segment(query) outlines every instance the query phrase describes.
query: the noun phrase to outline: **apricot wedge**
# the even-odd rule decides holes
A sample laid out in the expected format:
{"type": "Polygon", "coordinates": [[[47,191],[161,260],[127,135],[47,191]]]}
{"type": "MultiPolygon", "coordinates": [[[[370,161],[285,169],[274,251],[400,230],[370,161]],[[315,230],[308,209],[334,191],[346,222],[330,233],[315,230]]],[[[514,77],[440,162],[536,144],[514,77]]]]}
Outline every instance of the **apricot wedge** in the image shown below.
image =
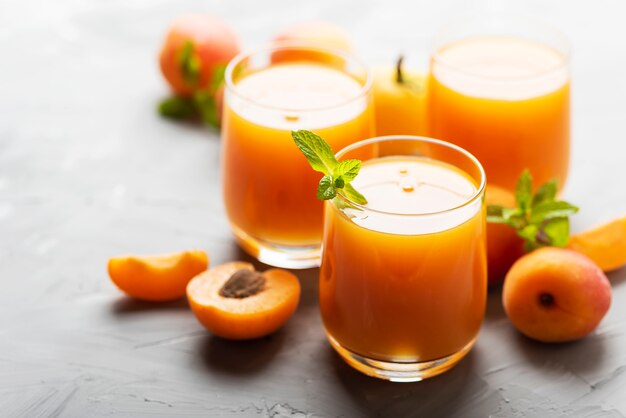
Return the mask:
{"type": "Polygon", "coordinates": [[[209,262],[207,254],[201,250],[191,250],[175,253],[158,255],[138,256],[134,255],[115,257],[108,260],[108,274],[115,285],[130,296],[138,299],[150,301],[166,301],[178,299],[184,296],[188,282],[195,276],[207,269],[209,262]]]}
{"type": "Polygon", "coordinates": [[[626,265],[626,217],[624,217],[572,236],[567,246],[569,248],[585,255],[591,259],[605,272],[611,271],[626,265]]]}
{"type": "Polygon", "coordinates": [[[216,267],[194,278],[187,286],[187,296],[192,310],[201,324],[215,335],[225,338],[238,340],[258,338],[274,332],[288,320],[296,310],[300,295],[300,285],[296,276],[284,270],[278,269],[271,269],[261,273],[256,271],[250,263],[242,262],[231,262],[216,267]]]}

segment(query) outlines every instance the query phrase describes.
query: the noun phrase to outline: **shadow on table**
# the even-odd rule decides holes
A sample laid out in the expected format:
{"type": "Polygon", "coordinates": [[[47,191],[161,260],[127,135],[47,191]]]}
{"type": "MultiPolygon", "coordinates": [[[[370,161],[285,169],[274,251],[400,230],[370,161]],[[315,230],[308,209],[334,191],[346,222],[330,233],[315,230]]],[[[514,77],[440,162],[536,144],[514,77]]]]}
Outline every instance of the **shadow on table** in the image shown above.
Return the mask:
{"type": "Polygon", "coordinates": [[[606,352],[607,336],[594,333],[578,341],[559,343],[544,343],[530,339],[518,332],[515,332],[516,343],[520,351],[530,365],[539,369],[546,370],[552,369],[561,370],[563,367],[572,372],[578,375],[584,375],[599,370],[603,362],[607,360],[606,352]]]}
{"type": "Polygon", "coordinates": [[[246,341],[232,341],[209,335],[199,341],[198,350],[203,364],[209,372],[233,375],[245,376],[261,372],[271,361],[283,345],[285,337],[283,330],[280,330],[269,336],[257,339],[246,341]]]}
{"type": "Polygon", "coordinates": [[[400,417],[443,416],[451,416],[478,395],[486,393],[481,388],[486,387],[485,382],[478,378],[475,370],[476,366],[476,359],[475,348],[458,364],[452,369],[443,374],[420,382],[408,383],[395,383],[369,377],[353,369],[345,363],[335,351],[329,346],[326,351],[327,361],[332,364],[341,386],[363,416],[400,417]]]}
{"type": "Polygon", "coordinates": [[[111,311],[113,315],[117,316],[154,311],[167,311],[188,310],[189,308],[187,301],[183,299],[167,302],[153,302],[143,301],[124,296],[113,302],[111,306],[111,311]]]}
{"type": "Polygon", "coordinates": [[[608,279],[611,283],[612,287],[614,287],[622,285],[626,282],[626,266],[621,268],[613,271],[607,274],[608,279]]]}
{"type": "Polygon", "coordinates": [[[485,323],[498,321],[507,317],[503,307],[502,302],[502,285],[497,285],[495,286],[491,286],[488,290],[487,299],[487,303],[485,315],[485,323]]]}

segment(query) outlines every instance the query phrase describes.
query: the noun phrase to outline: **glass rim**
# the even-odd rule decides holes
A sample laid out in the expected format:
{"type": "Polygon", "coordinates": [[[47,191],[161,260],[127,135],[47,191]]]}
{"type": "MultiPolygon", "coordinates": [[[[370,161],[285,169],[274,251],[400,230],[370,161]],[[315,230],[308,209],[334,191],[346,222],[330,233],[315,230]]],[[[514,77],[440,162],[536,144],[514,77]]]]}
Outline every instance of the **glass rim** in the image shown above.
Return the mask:
{"type": "MultiPolygon", "coordinates": [[[[473,195],[466,200],[461,204],[450,208],[434,212],[418,213],[399,213],[386,211],[370,208],[355,202],[343,194],[338,190],[336,195],[351,206],[361,210],[390,216],[413,217],[429,217],[441,215],[457,211],[471,205],[483,196],[486,186],[486,174],[482,165],[478,159],[468,151],[461,147],[446,141],[422,136],[404,135],[389,135],[370,138],[356,142],[338,151],[335,156],[338,160],[347,153],[361,147],[377,143],[388,141],[407,141],[424,143],[436,145],[451,149],[466,157],[471,163],[477,167],[480,175],[480,181],[473,195]]],[[[440,160],[432,159],[436,161],[440,160]]]]}
{"type": "MultiPolygon", "coordinates": [[[[431,41],[431,58],[433,62],[443,66],[458,73],[474,78],[499,82],[519,81],[530,80],[546,76],[552,73],[569,68],[571,57],[571,43],[565,34],[557,28],[538,18],[534,17],[503,12],[493,12],[478,15],[472,14],[456,18],[448,21],[438,29],[431,41]],[[440,52],[443,46],[449,45],[453,42],[440,42],[442,37],[453,31],[461,25],[482,21],[488,21],[491,19],[505,19],[513,22],[525,24],[539,29],[540,33],[547,33],[563,46],[562,48],[550,48],[556,50],[563,58],[560,63],[547,69],[536,72],[532,74],[519,76],[504,76],[482,75],[461,68],[457,65],[451,64],[441,57],[440,52]]],[[[509,35],[513,38],[526,39],[532,40],[529,36],[519,35],[509,35]]],[[[459,39],[465,39],[473,37],[486,36],[484,35],[469,35],[459,39]]],[[[547,42],[534,41],[545,46],[547,42]]]]}
{"type": "Polygon", "coordinates": [[[315,112],[331,110],[348,105],[357,100],[364,98],[371,90],[373,83],[373,76],[372,72],[366,64],[360,59],[350,53],[334,48],[319,45],[314,42],[306,42],[282,41],[256,48],[243,51],[230,60],[226,67],[224,74],[224,81],[225,89],[239,98],[252,104],[269,110],[291,112],[315,112]],[[338,57],[349,63],[354,63],[363,69],[365,74],[365,80],[361,86],[358,94],[337,104],[331,106],[327,106],[308,108],[293,108],[268,105],[261,103],[237,91],[236,85],[233,81],[233,73],[236,67],[245,59],[261,53],[271,54],[273,52],[281,50],[296,50],[302,50],[315,51],[338,57]]]}

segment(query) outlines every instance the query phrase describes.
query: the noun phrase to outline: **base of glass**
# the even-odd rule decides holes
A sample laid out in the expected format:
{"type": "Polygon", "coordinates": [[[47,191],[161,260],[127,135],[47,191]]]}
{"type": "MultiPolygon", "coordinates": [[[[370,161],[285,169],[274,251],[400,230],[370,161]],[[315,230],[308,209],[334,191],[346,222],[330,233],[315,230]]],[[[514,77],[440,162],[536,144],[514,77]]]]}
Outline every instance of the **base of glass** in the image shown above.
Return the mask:
{"type": "Polygon", "coordinates": [[[450,369],[458,363],[472,348],[476,340],[474,339],[459,351],[451,355],[436,360],[420,362],[396,362],[382,361],[368,358],[355,353],[341,346],[334,338],[327,334],[327,338],[332,346],[349,365],[359,371],[367,375],[385,380],[396,382],[415,382],[439,375],[450,369]]]}
{"type": "Polygon", "coordinates": [[[263,263],[276,267],[294,269],[303,269],[319,267],[321,259],[321,252],[320,245],[295,247],[287,246],[280,246],[262,241],[250,236],[236,227],[232,226],[232,230],[239,245],[245,252],[263,263]]]}

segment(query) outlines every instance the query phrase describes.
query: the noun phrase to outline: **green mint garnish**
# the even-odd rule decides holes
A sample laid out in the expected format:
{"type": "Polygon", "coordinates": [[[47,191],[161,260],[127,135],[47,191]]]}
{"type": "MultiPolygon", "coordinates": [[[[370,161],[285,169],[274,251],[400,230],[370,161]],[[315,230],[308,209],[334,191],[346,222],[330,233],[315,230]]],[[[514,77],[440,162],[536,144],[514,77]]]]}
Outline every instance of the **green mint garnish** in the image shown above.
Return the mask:
{"type": "Polygon", "coordinates": [[[518,181],[515,192],[516,208],[508,208],[498,205],[488,205],[487,210],[487,222],[505,224],[514,228],[519,236],[525,240],[525,251],[531,251],[540,247],[547,246],[564,247],[569,241],[569,216],[578,212],[579,208],[567,202],[556,199],[557,189],[557,182],[552,180],[539,187],[535,194],[532,193],[532,178],[528,170],[524,170],[518,181]]]}
{"type": "Polygon", "coordinates": [[[200,59],[196,54],[194,50],[194,45],[192,41],[187,40],[180,51],[178,57],[178,64],[182,74],[183,78],[188,85],[193,87],[197,85],[199,81],[200,75],[201,63],[200,59]]]}
{"type": "Polygon", "coordinates": [[[205,89],[197,89],[191,98],[179,97],[175,96],[164,99],[159,105],[158,110],[161,115],[169,118],[181,120],[199,119],[206,124],[215,128],[219,129],[220,125],[220,114],[217,103],[217,93],[224,81],[225,65],[217,65],[213,71],[213,76],[210,85],[205,89]]]}
{"type": "Polygon", "coordinates": [[[361,160],[351,159],[338,162],[330,146],[319,136],[309,131],[303,130],[292,131],[292,137],[298,147],[304,155],[311,166],[314,170],[324,174],[318,185],[317,198],[321,200],[329,200],[334,198],[340,189],[344,196],[353,202],[362,205],[367,204],[365,197],[355,189],[350,183],[357,175],[361,167],[361,160]]]}
{"type": "Polygon", "coordinates": [[[201,90],[194,93],[193,99],[197,112],[200,116],[201,120],[206,124],[213,127],[218,128],[220,127],[219,113],[215,96],[201,90]]]}
{"type": "Polygon", "coordinates": [[[164,99],[159,105],[158,110],[161,115],[167,117],[174,119],[188,119],[197,116],[197,110],[194,102],[192,99],[174,96],[164,99]]]}

